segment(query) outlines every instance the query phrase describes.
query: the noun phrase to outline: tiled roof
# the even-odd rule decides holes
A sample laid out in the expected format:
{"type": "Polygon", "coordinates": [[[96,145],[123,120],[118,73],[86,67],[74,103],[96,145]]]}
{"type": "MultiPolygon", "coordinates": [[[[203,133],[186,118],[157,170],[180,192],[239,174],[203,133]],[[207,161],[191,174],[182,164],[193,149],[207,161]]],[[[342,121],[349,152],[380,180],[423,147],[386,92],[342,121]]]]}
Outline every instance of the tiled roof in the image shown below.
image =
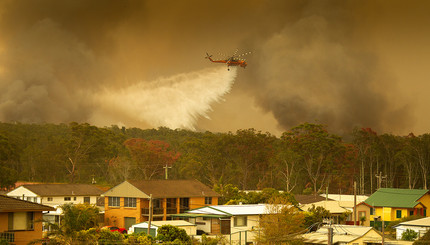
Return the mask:
{"type": "Polygon", "coordinates": [[[144,193],[148,195],[152,194],[152,198],[163,198],[198,197],[217,197],[221,195],[211,189],[207,186],[200,182],[196,180],[141,180],[139,181],[127,181],[131,184],[137,188],[144,193]]]}
{"type": "Polygon", "coordinates": [[[54,211],[55,209],[49,206],[42,205],[37,203],[21,200],[10,197],[4,196],[5,195],[0,195],[0,212],[7,212],[28,211],[54,211]]]}
{"type": "Polygon", "coordinates": [[[419,203],[418,199],[419,199],[428,192],[428,190],[416,189],[406,189],[384,188],[380,188],[367,199],[364,201],[369,205],[376,207],[390,207],[409,208],[413,208],[419,203]]]}
{"type": "Polygon", "coordinates": [[[40,196],[96,196],[100,195],[104,192],[97,187],[93,185],[87,184],[33,184],[29,185],[25,185],[21,186],[28,189],[36,194],[40,196]]]}

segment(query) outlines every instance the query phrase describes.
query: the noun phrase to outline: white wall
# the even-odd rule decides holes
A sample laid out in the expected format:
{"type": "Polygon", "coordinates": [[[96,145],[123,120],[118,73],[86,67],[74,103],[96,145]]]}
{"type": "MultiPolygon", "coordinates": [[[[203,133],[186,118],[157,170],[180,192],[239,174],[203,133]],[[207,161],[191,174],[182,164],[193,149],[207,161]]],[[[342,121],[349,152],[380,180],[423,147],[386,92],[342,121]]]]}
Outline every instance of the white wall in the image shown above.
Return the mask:
{"type": "Polygon", "coordinates": [[[36,194],[27,189],[22,186],[19,187],[7,193],[6,195],[12,197],[17,198],[22,200],[26,200],[39,203],[41,202],[40,196],[39,198],[37,194],[36,194]]]}
{"type": "MultiPolygon", "coordinates": [[[[68,203],[75,204],[80,204],[84,203],[84,196],[68,196],[66,197],[71,197],[71,201],[66,201],[63,199],[67,196],[60,196],[56,197],[52,197],[52,201],[48,201],[48,197],[43,197],[42,202],[42,204],[51,206],[60,205],[68,203]],[[76,197],[76,201],[75,199],[76,197]]],[[[90,204],[96,204],[97,202],[97,196],[89,196],[90,198],[90,204]]]]}
{"type": "Polygon", "coordinates": [[[402,226],[398,226],[394,229],[396,229],[396,239],[399,240],[402,238],[402,234],[408,229],[412,230],[418,233],[418,237],[423,236],[430,228],[430,227],[416,226],[408,226],[400,225],[402,226]]]}
{"type": "Polygon", "coordinates": [[[258,231],[259,217],[258,215],[254,215],[252,216],[247,216],[247,226],[237,227],[234,226],[234,217],[231,217],[231,232],[232,234],[231,238],[232,242],[239,242],[239,238],[244,245],[245,241],[245,235],[246,237],[246,241],[249,242],[254,240],[257,235],[258,237],[258,231]]]}
{"type": "MultiPolygon", "coordinates": [[[[198,230],[202,230],[207,233],[210,233],[211,231],[211,220],[203,220],[203,217],[198,217],[195,219],[195,223],[198,223],[196,229],[198,230]]],[[[193,222],[190,223],[194,223],[194,220],[193,222]]]]}

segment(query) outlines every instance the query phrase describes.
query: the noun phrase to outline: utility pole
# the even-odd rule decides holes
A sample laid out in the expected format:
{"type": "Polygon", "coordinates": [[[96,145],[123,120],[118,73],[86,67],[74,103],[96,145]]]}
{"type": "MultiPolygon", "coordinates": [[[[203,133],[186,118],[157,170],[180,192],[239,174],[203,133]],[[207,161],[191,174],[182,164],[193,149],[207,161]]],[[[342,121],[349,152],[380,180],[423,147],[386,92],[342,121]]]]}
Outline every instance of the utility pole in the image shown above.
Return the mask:
{"type": "Polygon", "coordinates": [[[149,203],[149,211],[148,226],[147,234],[150,235],[151,224],[152,218],[152,194],[150,194],[149,203]]]}
{"type": "Polygon", "coordinates": [[[386,174],[385,176],[382,176],[382,172],[380,172],[379,175],[375,175],[375,176],[378,180],[378,186],[377,190],[378,189],[382,187],[382,183],[383,179],[386,179],[387,178],[386,174]]]}
{"type": "Polygon", "coordinates": [[[164,166],[163,167],[165,170],[165,178],[167,181],[168,177],[168,169],[172,168],[170,165],[170,168],[167,164],[164,166]]]}
{"type": "Polygon", "coordinates": [[[333,229],[331,225],[331,219],[329,224],[328,231],[328,245],[333,245],[333,229]]]}
{"type": "Polygon", "coordinates": [[[353,211],[354,227],[357,223],[355,222],[357,222],[356,207],[356,192],[357,184],[355,180],[354,183],[354,207],[353,211]]]}
{"type": "Polygon", "coordinates": [[[384,221],[384,207],[382,207],[382,213],[381,217],[382,221],[382,245],[384,245],[384,237],[385,229],[384,224],[385,226],[384,221]]]}

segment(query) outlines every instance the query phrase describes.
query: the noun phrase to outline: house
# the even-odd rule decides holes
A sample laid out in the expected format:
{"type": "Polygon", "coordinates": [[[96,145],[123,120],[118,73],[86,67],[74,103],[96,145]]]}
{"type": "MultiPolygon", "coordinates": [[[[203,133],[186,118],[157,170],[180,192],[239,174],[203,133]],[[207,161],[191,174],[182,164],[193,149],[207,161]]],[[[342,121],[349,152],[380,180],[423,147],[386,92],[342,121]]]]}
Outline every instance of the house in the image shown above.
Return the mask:
{"type": "Polygon", "coordinates": [[[267,204],[249,204],[245,205],[217,205],[205,207],[187,211],[186,213],[175,215],[173,217],[184,219],[197,225],[197,235],[203,232],[210,235],[223,235],[232,242],[248,244],[247,242],[253,241],[258,234],[258,229],[260,216],[270,213],[267,204]]]}
{"type": "Polygon", "coordinates": [[[330,212],[331,216],[331,218],[335,224],[344,223],[349,217],[350,219],[350,213],[351,211],[347,208],[343,206],[342,207],[342,202],[332,200],[324,201],[326,200],[322,201],[321,201],[313,203],[302,205],[300,207],[302,210],[307,211],[313,206],[318,207],[322,207],[330,212]]]}
{"type": "MultiPolygon", "coordinates": [[[[382,234],[371,227],[358,226],[344,225],[332,225],[333,231],[332,244],[336,245],[361,245],[382,244],[382,234]]],[[[329,226],[324,226],[314,232],[304,234],[302,237],[304,244],[328,244],[328,234],[329,226]]],[[[396,241],[386,238],[384,238],[385,244],[413,244],[409,242],[396,241]]]]}
{"type": "Polygon", "coordinates": [[[430,231],[430,217],[425,217],[427,218],[423,218],[404,222],[398,224],[392,227],[396,229],[396,239],[401,239],[402,237],[403,232],[404,232],[409,229],[414,231],[418,234],[418,238],[423,236],[429,229],[430,231]]]}
{"type": "Polygon", "coordinates": [[[210,205],[217,205],[219,194],[197,180],[147,180],[133,181],[125,181],[102,194],[105,199],[105,224],[128,228],[134,224],[148,221],[150,213],[150,199],[152,204],[152,220],[157,221],[169,219],[172,214],[178,214],[190,209],[193,209],[210,205]]]}
{"type": "Polygon", "coordinates": [[[18,199],[30,201],[35,202],[41,204],[52,206],[52,207],[68,203],[74,204],[83,203],[87,203],[96,205],[98,199],[103,192],[102,190],[97,187],[93,185],[87,184],[29,184],[27,185],[22,185],[13,190],[8,192],[7,196],[13,197],[18,199]]]}
{"type": "MultiPolygon", "coordinates": [[[[197,233],[196,228],[196,224],[191,223],[183,220],[167,220],[165,221],[152,221],[151,224],[150,234],[154,237],[158,234],[157,233],[158,228],[164,225],[171,225],[185,230],[186,233],[190,236],[195,236],[197,233]]],[[[146,221],[141,223],[133,225],[129,228],[129,234],[134,233],[142,232],[146,232],[147,234],[148,226],[148,222],[146,221]]]]}
{"type": "Polygon", "coordinates": [[[406,189],[384,188],[380,188],[364,201],[365,206],[360,206],[365,210],[361,210],[361,212],[366,212],[367,208],[369,213],[360,214],[357,216],[364,215],[370,219],[370,226],[374,226],[376,220],[377,226],[380,226],[379,222],[384,220],[386,225],[391,221],[399,220],[404,217],[408,217],[414,215],[419,215],[427,217],[427,207],[430,207],[430,195],[428,190],[416,189],[406,189]]]}
{"type": "Polygon", "coordinates": [[[87,203],[95,205],[98,205],[101,210],[105,206],[99,206],[100,199],[100,195],[104,192],[101,189],[93,185],[87,184],[64,184],[58,183],[56,184],[25,184],[20,186],[13,190],[8,192],[7,196],[13,197],[18,199],[25,200],[54,207],[54,211],[49,211],[43,215],[43,220],[53,223],[59,223],[62,211],[58,206],[65,204],[72,204],[87,203]]]}
{"type": "Polygon", "coordinates": [[[2,195],[0,195],[0,240],[3,239],[8,241],[13,244],[19,245],[22,244],[26,244],[35,239],[42,239],[42,223],[37,221],[42,219],[42,211],[51,211],[55,209],[51,207],[28,201],[20,200],[2,195]]]}

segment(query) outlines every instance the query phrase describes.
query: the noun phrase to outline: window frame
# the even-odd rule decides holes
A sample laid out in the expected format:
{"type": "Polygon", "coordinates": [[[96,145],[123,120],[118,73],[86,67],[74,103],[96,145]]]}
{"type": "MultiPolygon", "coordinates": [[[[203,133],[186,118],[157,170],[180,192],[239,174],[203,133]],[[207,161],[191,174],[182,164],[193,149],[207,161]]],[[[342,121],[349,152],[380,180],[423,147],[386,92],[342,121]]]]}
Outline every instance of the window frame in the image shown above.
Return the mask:
{"type": "Polygon", "coordinates": [[[71,197],[64,197],[64,201],[71,201],[72,200],[71,197]]]}
{"type": "Polygon", "coordinates": [[[402,210],[396,210],[396,218],[402,218],[402,210]]]}
{"type": "Polygon", "coordinates": [[[137,199],[134,197],[124,197],[124,207],[131,208],[136,208],[137,206],[137,199]]]}
{"type": "Polygon", "coordinates": [[[120,207],[120,206],[121,200],[120,202],[120,197],[115,197],[109,196],[108,199],[108,207],[120,207]]]}
{"type": "Polygon", "coordinates": [[[91,197],[87,196],[89,197],[83,197],[83,203],[87,203],[90,204],[91,202],[91,197]]]}
{"type": "Polygon", "coordinates": [[[8,215],[8,222],[7,226],[9,231],[34,231],[34,222],[35,212],[9,212],[8,215]],[[20,217],[25,219],[25,228],[23,227],[16,227],[15,220],[15,219],[18,213],[20,217]]]}
{"type": "Polygon", "coordinates": [[[238,216],[234,217],[234,227],[246,227],[247,225],[247,216],[238,216]],[[242,220],[243,220],[243,224],[238,224],[239,222],[237,221],[242,220]]]}
{"type": "Polygon", "coordinates": [[[212,197],[205,197],[205,205],[212,205],[212,197]]]}

